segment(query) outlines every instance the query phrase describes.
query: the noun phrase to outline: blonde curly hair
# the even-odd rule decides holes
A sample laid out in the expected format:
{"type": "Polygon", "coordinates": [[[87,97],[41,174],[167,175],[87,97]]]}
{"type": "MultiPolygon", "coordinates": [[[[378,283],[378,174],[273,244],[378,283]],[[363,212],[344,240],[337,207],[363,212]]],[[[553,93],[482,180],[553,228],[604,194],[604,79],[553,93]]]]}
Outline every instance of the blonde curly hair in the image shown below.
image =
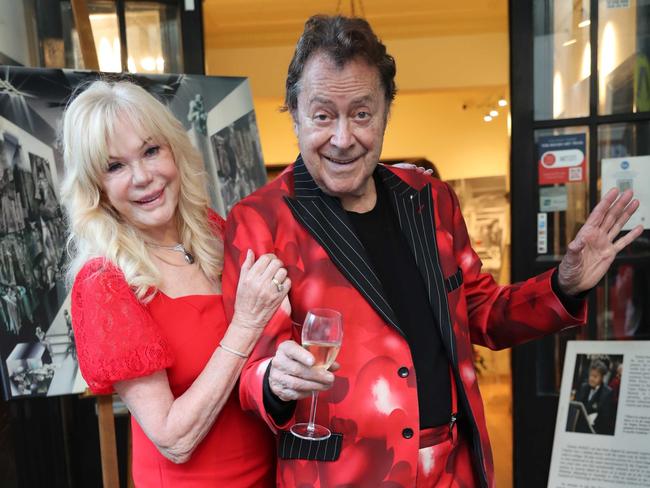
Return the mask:
{"type": "Polygon", "coordinates": [[[151,138],[156,144],[165,144],[170,148],[179,172],[180,188],[176,219],[181,243],[192,252],[199,267],[209,279],[217,280],[223,266],[223,242],[215,234],[208,220],[209,200],[205,183],[207,179],[201,157],[192,144],[183,126],[164,105],[138,85],[125,81],[94,81],[68,105],[63,118],[62,137],[65,171],[61,189],[62,202],[66,210],[69,228],[68,251],[71,257],[67,275],[70,284],[80,269],[90,259],[97,257],[105,258],[119,267],[138,298],[145,302],[151,299],[160,282],[160,274],[152,259],[141,233],[127,221],[112,207],[103,194],[101,181],[109,162],[108,142],[114,137],[117,123],[129,123],[145,140],[151,138]]]}

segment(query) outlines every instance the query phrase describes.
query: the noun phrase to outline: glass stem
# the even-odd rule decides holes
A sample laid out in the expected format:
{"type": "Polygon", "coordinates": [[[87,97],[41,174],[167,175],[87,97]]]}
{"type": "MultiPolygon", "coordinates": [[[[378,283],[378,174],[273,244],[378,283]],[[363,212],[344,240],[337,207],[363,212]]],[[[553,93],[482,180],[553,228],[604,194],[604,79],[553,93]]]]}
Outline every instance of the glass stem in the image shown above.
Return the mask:
{"type": "Polygon", "coordinates": [[[312,391],[312,399],[310,413],[309,422],[307,427],[307,431],[311,433],[315,431],[315,418],[318,399],[318,391],[312,391]]]}

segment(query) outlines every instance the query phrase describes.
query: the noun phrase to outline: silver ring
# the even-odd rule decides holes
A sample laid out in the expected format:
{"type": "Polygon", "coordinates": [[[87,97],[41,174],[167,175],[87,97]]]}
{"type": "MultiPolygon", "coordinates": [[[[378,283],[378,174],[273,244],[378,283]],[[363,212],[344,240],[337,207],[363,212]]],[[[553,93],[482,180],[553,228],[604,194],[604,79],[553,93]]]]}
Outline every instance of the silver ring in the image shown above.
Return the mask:
{"type": "Polygon", "coordinates": [[[276,287],[278,292],[282,292],[284,287],[282,283],[280,283],[274,276],[271,281],[275,284],[276,287]]]}

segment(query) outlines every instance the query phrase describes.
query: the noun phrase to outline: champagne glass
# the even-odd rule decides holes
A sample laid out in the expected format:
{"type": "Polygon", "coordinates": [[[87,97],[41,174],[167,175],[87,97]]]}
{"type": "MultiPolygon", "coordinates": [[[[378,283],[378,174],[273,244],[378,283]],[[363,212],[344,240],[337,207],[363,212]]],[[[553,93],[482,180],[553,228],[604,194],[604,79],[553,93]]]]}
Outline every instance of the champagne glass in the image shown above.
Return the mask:
{"type": "MultiPolygon", "coordinates": [[[[324,308],[310,309],[305,318],[302,333],[302,344],[315,358],[314,368],[328,369],[334,361],[340,349],[343,334],[342,325],[342,316],[338,311],[324,308]]],[[[330,429],[314,423],[318,398],[318,392],[313,390],[309,422],[294,424],[290,430],[297,437],[308,440],[324,440],[331,436],[330,429]]]]}

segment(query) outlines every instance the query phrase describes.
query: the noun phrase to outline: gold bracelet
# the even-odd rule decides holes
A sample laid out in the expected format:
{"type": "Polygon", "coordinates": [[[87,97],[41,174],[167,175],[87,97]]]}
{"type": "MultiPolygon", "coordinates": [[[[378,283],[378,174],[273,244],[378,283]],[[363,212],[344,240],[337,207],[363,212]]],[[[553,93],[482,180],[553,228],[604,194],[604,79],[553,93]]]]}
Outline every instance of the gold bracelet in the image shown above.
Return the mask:
{"type": "Polygon", "coordinates": [[[243,353],[224,345],[221,341],[219,347],[228,352],[241,358],[246,359],[250,356],[243,353]]]}

